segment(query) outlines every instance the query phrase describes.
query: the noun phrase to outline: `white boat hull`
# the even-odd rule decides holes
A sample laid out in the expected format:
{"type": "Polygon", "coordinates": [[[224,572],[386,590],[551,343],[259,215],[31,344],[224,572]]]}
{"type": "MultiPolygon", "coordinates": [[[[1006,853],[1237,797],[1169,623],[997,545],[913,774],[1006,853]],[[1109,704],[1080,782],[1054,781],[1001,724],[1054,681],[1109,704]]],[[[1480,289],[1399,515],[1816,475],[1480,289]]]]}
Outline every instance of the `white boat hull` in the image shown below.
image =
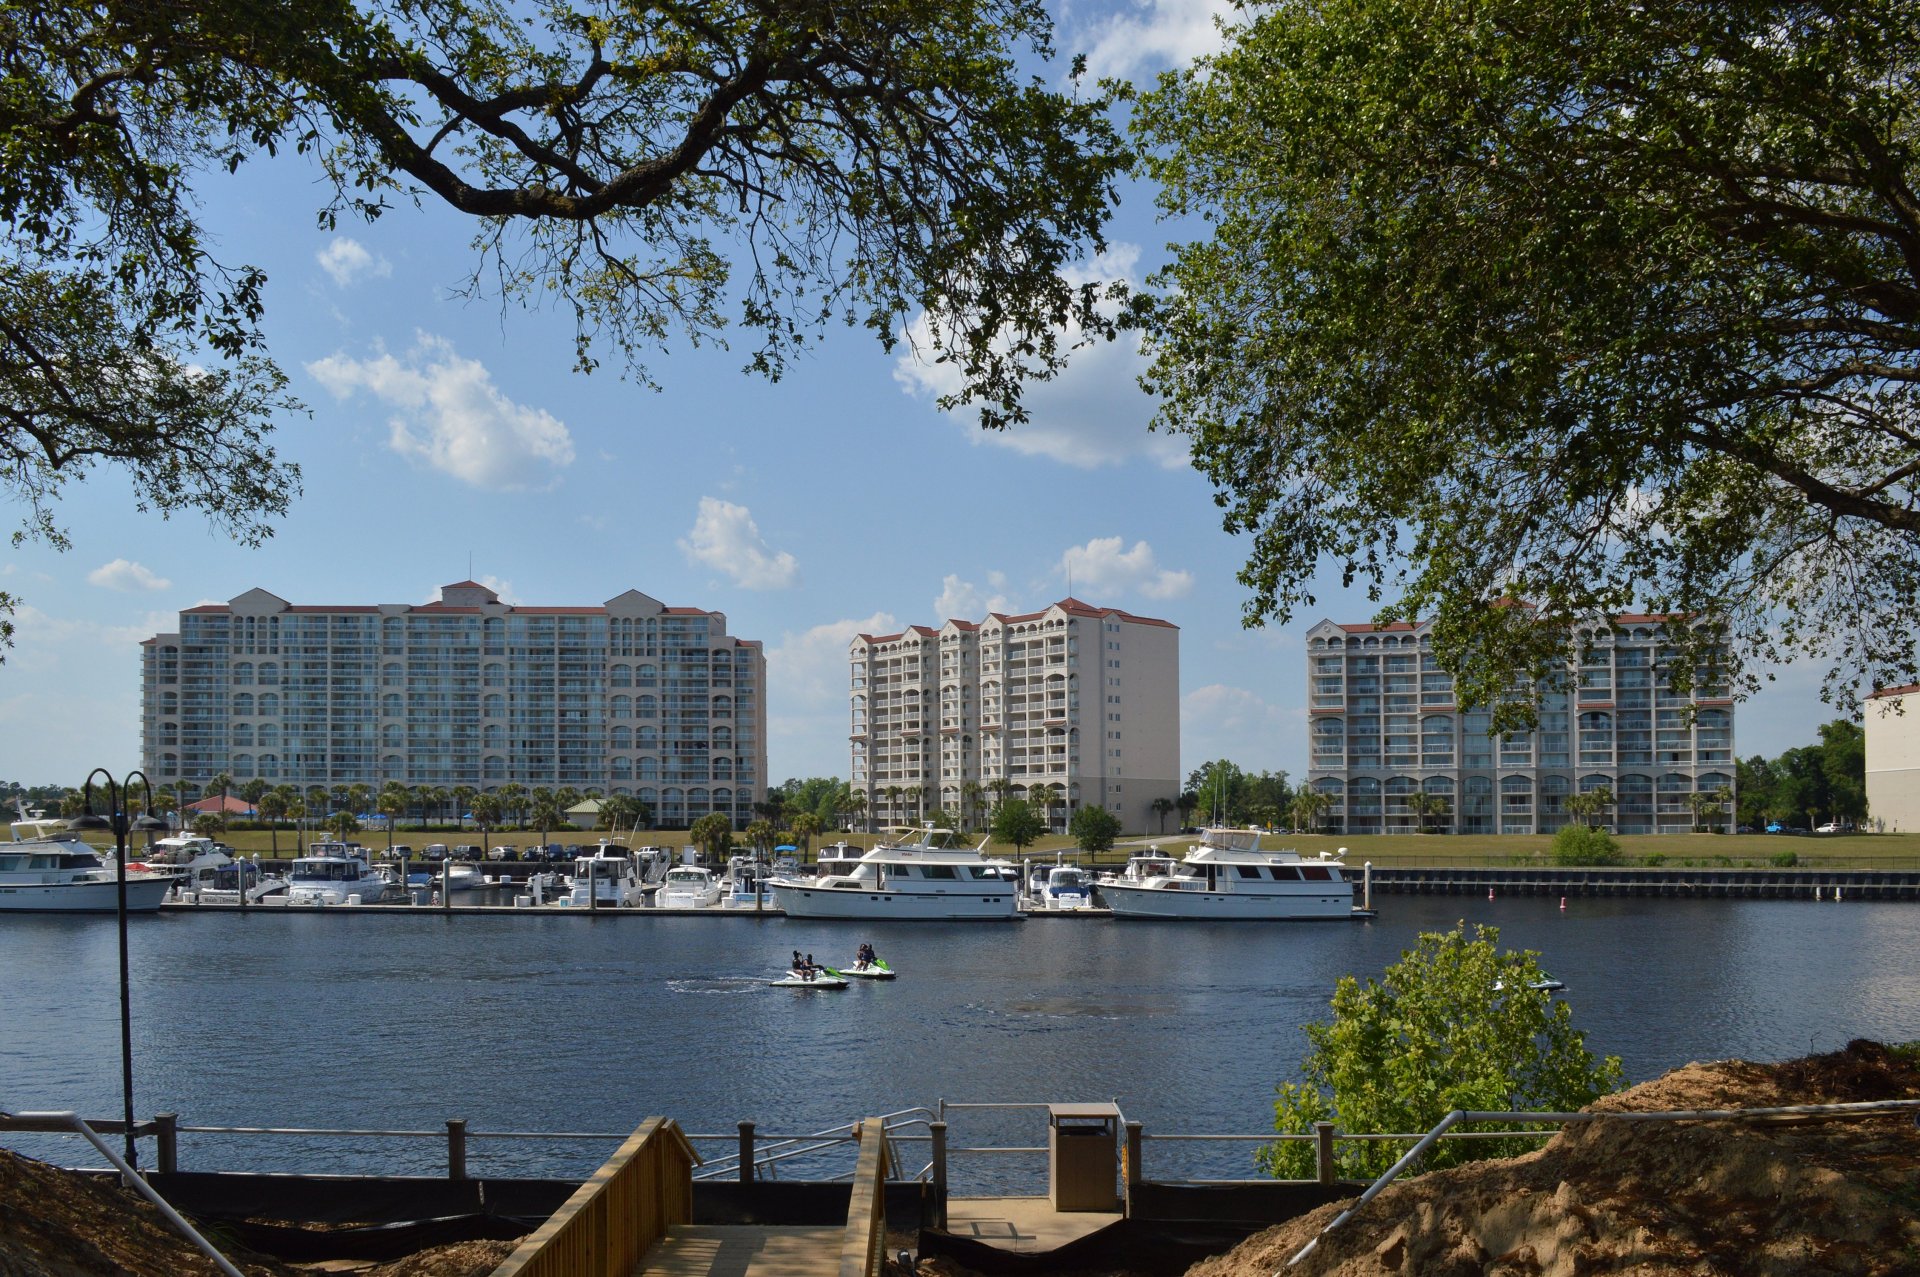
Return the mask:
{"type": "Polygon", "coordinates": [[[1310,891],[1259,893],[1175,889],[1116,883],[1100,883],[1099,894],[1115,918],[1199,919],[1204,920],[1309,920],[1349,918],[1353,911],[1353,895],[1350,883],[1313,884],[1310,891]]]}
{"type": "Polygon", "coordinates": [[[775,901],[788,917],[872,920],[929,920],[1018,919],[1015,883],[914,892],[866,887],[822,887],[800,883],[776,881],[771,884],[775,901]]]}
{"type": "MultiPolygon", "coordinates": [[[[118,881],[109,880],[38,884],[13,883],[0,886],[0,912],[118,914],[118,881]]],[[[128,912],[156,913],[173,887],[172,877],[129,877],[126,884],[128,912]]]]}

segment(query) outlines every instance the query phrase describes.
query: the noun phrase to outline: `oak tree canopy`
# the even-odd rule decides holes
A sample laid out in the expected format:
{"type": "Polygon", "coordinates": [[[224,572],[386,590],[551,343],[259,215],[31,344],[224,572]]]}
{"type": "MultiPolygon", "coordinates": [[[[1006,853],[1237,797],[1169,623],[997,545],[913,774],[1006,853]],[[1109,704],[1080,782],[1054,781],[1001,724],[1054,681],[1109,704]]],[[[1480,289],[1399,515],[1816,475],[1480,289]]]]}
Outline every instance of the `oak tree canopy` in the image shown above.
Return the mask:
{"type": "Polygon", "coordinates": [[[1383,620],[1433,616],[1437,653],[1473,702],[1499,704],[1513,672],[1554,668],[1579,621],[1633,611],[1680,613],[1713,623],[1674,627],[1683,682],[1722,640],[1750,691],[1756,660],[1810,656],[1829,665],[1828,694],[1850,701],[1857,685],[1915,682],[1920,593],[1920,7],[1909,0],[1682,0],[1644,5],[1538,0],[1285,0],[1245,5],[1226,49],[1144,94],[1136,124],[1167,213],[1208,222],[1156,281],[1149,382],[1166,397],[1158,424],[1188,434],[1231,530],[1249,535],[1249,623],[1311,607],[1313,574],[1329,561],[1383,604],[1383,620]]]}
{"type": "Polygon", "coordinates": [[[1062,268],[1098,250],[1127,154],[1108,122],[1104,98],[1056,90],[1020,67],[1052,57],[1049,20],[1033,0],[105,0],[0,0],[0,485],[29,509],[21,534],[61,540],[53,509],[62,485],[103,464],[128,471],[143,507],[201,511],[241,541],[258,542],[298,491],[298,473],[268,442],[274,417],[296,407],[262,342],[263,273],[215,255],[198,210],[221,174],[268,153],[299,152],[325,176],[319,220],[390,215],[408,201],[438,201],[473,218],[476,253],[469,288],[571,314],[583,370],[611,351],[636,378],[672,338],[704,342],[744,329],[748,365],[771,378],[828,324],[861,324],[889,346],[924,311],[933,350],[965,373],[950,405],[971,404],[991,426],[1021,419],[1020,383],[1059,368],[1062,331],[1110,333],[1095,287],[1070,283],[1062,268]]]}

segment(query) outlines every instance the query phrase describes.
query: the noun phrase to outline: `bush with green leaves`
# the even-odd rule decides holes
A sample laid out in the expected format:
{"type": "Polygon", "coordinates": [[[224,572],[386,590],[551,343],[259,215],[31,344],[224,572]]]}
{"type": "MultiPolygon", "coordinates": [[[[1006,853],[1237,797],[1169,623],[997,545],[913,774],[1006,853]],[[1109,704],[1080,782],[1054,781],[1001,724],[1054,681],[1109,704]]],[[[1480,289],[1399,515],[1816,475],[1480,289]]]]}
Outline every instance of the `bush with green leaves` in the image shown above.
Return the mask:
{"type": "Polygon", "coordinates": [[[1619,843],[1609,831],[1578,824],[1571,824],[1561,828],[1554,836],[1551,846],[1551,852],[1554,863],[1561,866],[1605,866],[1622,864],[1624,859],[1619,843]]]}
{"type": "Polygon", "coordinates": [[[1089,853],[1103,852],[1112,848],[1121,828],[1119,819],[1102,805],[1085,805],[1076,810],[1069,821],[1069,831],[1082,851],[1089,853]]]}
{"type": "MultiPolygon", "coordinates": [[[[1301,1066],[1305,1082],[1281,1084],[1275,1104],[1275,1130],[1281,1134],[1309,1134],[1320,1120],[1354,1133],[1422,1133],[1453,1111],[1575,1111],[1624,1084],[1618,1057],[1597,1058],[1586,1048],[1584,1034],[1573,1028],[1569,1003],[1533,986],[1544,977],[1535,951],[1499,951],[1497,928],[1477,925],[1471,938],[1462,924],[1449,933],[1427,933],[1376,981],[1342,977],[1332,998],[1333,1021],[1304,1026],[1311,1047],[1301,1066]]],[[[1348,1178],[1375,1177],[1404,1154],[1406,1146],[1385,1141],[1341,1141],[1337,1146],[1338,1172],[1348,1178]]],[[[1481,1158],[1511,1156],[1538,1146],[1536,1139],[1440,1141],[1423,1165],[1433,1170],[1481,1158]]],[[[1289,1141],[1264,1147],[1257,1156],[1261,1167],[1277,1178],[1311,1178],[1315,1168],[1312,1142],[1289,1141]]]]}
{"type": "Polygon", "coordinates": [[[1783,868],[1795,868],[1798,864],[1798,857],[1796,851],[1788,850],[1775,854],[1771,859],[1771,863],[1774,867],[1783,868]]]}

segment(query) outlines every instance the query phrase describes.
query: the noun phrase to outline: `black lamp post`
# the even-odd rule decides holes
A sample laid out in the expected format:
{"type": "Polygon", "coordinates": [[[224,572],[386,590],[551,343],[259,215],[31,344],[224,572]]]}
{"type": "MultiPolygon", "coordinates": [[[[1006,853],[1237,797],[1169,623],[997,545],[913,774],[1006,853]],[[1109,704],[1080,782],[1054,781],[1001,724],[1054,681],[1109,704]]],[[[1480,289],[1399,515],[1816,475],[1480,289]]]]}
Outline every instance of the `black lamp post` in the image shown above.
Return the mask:
{"type": "Polygon", "coordinates": [[[70,821],[67,828],[74,831],[110,830],[115,840],[116,860],[122,1074],[123,1085],[125,1156],[129,1166],[137,1168],[132,1073],[129,960],[127,918],[126,869],[128,856],[127,835],[133,828],[145,831],[166,830],[167,824],[152,815],[152,788],[144,774],[135,770],[117,783],[106,769],[96,768],[85,781],[83,814],[70,821]],[[132,784],[137,778],[145,795],[144,814],[133,817],[128,800],[132,784]],[[94,777],[104,777],[107,812],[105,816],[94,813],[94,777]]]}

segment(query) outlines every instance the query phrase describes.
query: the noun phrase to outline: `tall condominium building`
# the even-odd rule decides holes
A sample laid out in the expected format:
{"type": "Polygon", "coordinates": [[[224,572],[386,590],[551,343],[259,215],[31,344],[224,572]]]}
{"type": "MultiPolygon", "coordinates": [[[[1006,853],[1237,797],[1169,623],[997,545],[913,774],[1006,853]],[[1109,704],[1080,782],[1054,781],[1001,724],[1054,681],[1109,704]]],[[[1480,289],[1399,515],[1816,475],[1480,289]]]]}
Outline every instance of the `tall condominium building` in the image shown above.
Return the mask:
{"type": "Polygon", "coordinates": [[[1867,827],[1884,832],[1908,832],[1920,830],[1920,683],[1877,690],[1866,699],[1863,714],[1867,827]]]}
{"type": "MultiPolygon", "coordinates": [[[[1621,833],[1686,832],[1696,824],[1695,795],[1734,791],[1733,702],[1719,672],[1699,670],[1690,695],[1672,693],[1664,666],[1673,654],[1663,641],[1668,617],[1625,615],[1575,633],[1566,674],[1538,687],[1538,728],[1533,731],[1494,735],[1489,710],[1458,707],[1451,678],[1437,667],[1426,622],[1385,627],[1322,621],[1307,631],[1311,787],[1331,800],[1326,825],[1339,832],[1548,833],[1569,822],[1565,801],[1571,794],[1606,788],[1615,800],[1597,820],[1621,833]]],[[[1734,806],[1729,800],[1709,824],[1730,828],[1734,806]]]]}
{"type": "Polygon", "coordinates": [[[1178,628],[1170,623],[1065,599],[1039,612],[1014,616],[992,614],[979,623],[951,619],[938,629],[917,625],[895,635],[858,635],[851,645],[851,787],[866,800],[869,819],[884,822],[910,821],[937,807],[971,824],[998,792],[1022,799],[1041,798],[1053,828],[1063,831],[1079,806],[1097,803],[1113,812],[1126,830],[1148,828],[1154,800],[1177,798],[1179,753],[1178,628]]]}
{"type": "Polygon", "coordinates": [[[672,828],[717,810],[742,826],[766,792],[765,659],[759,643],[728,636],[724,614],[669,606],[631,590],[599,606],[525,607],[503,604],[492,590],[470,581],[442,587],[437,603],[410,605],[296,606],[261,589],[179,613],[179,632],[157,635],[143,643],[143,767],[153,783],[203,783],[216,774],[308,787],[385,782],[492,790],[507,783],[630,795],[650,804],[658,823],[672,828]]]}

